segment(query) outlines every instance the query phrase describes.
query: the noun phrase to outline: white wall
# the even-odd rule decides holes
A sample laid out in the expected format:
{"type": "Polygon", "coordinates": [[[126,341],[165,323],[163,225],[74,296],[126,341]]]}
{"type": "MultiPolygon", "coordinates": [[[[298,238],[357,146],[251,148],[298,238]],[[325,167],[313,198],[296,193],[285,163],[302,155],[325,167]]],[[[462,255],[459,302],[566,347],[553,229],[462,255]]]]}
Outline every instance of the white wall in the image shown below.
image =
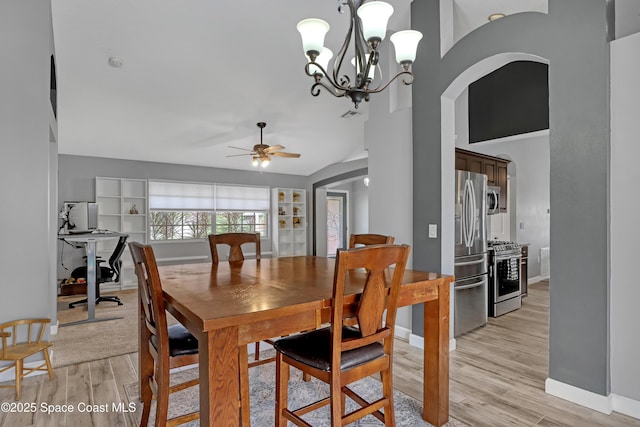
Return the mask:
{"type": "Polygon", "coordinates": [[[640,122],[637,115],[640,110],[640,86],[637,79],[640,74],[640,32],[611,42],[611,142],[610,213],[611,229],[610,328],[611,393],[636,400],[634,407],[632,402],[621,399],[622,404],[628,404],[635,409],[634,416],[640,418],[640,343],[638,337],[637,327],[640,323],[640,313],[638,306],[640,299],[640,287],[638,283],[637,261],[638,241],[640,237],[640,230],[634,225],[638,222],[640,170],[637,163],[640,156],[640,145],[637,140],[640,133],[640,122]]]}
{"type": "Polygon", "coordinates": [[[52,229],[50,195],[56,188],[50,185],[50,176],[55,177],[55,161],[51,161],[50,129],[51,109],[49,98],[50,68],[50,57],[53,52],[50,2],[42,1],[4,0],[0,3],[0,56],[3,60],[3,65],[0,69],[0,139],[2,147],[0,158],[0,198],[2,205],[0,212],[0,222],[3,226],[3,238],[5,243],[0,249],[0,266],[2,273],[0,308],[0,322],[33,317],[49,317],[55,322],[55,313],[50,310],[55,304],[55,283],[51,283],[51,250],[55,236],[52,229]]]}

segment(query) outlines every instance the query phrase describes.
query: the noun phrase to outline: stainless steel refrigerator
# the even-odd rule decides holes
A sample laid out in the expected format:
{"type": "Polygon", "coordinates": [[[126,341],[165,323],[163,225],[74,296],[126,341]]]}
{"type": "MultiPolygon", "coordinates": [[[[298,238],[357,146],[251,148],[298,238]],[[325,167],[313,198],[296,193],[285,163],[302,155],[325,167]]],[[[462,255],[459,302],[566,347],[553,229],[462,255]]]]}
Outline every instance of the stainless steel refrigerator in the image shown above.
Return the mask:
{"type": "Polygon", "coordinates": [[[455,276],[454,291],[454,337],[486,324],[488,316],[488,284],[487,235],[487,176],[482,174],[456,170],[455,191],[455,216],[454,220],[455,236],[455,249],[454,272],[455,276]]]}

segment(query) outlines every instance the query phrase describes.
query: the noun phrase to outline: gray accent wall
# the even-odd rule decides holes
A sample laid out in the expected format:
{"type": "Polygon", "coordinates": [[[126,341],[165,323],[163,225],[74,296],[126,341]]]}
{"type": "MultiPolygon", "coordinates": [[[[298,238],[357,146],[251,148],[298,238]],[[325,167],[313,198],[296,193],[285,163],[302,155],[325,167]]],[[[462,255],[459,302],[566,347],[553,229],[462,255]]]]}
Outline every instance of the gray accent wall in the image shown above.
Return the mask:
{"type": "MultiPolygon", "coordinates": [[[[523,13],[512,15],[479,28],[459,41],[444,57],[440,57],[439,1],[431,0],[412,3],[413,27],[424,34],[414,68],[416,79],[413,89],[413,171],[414,183],[413,200],[414,268],[432,270],[452,270],[452,256],[441,249],[447,246],[439,239],[427,239],[424,231],[428,223],[446,224],[454,209],[441,202],[452,188],[442,186],[453,167],[453,141],[443,147],[441,97],[455,79],[472,66],[488,57],[507,52],[524,52],[548,59],[550,80],[550,187],[551,285],[549,375],[551,379],[602,395],[609,394],[609,302],[608,287],[609,265],[609,194],[609,47],[607,43],[606,4],[601,0],[549,0],[549,14],[523,13]]],[[[421,309],[416,307],[413,311],[414,333],[423,335],[421,309]]],[[[453,228],[446,225],[440,235],[442,239],[453,239],[453,228]]]]}
{"type": "MultiPolygon", "coordinates": [[[[95,201],[95,176],[137,179],[153,179],[196,182],[225,183],[291,188],[306,188],[307,178],[303,176],[244,171],[227,169],[117,159],[64,155],[59,155],[59,186],[58,207],[61,207],[64,201],[95,201]]],[[[165,258],[186,257],[209,255],[210,251],[207,241],[187,242],[178,241],[154,243],[154,252],[159,259],[165,258]]],[[[72,249],[65,245],[64,264],[71,264],[82,256],[82,250],[77,250],[75,255],[69,255],[72,249]]],[[[68,271],[59,265],[58,272],[58,279],[68,276],[68,271]]],[[[261,248],[263,252],[269,252],[271,248],[271,241],[264,241],[261,248]]],[[[307,217],[311,211],[307,203],[307,217]]],[[[73,265],[64,265],[68,268],[73,265]]]]}

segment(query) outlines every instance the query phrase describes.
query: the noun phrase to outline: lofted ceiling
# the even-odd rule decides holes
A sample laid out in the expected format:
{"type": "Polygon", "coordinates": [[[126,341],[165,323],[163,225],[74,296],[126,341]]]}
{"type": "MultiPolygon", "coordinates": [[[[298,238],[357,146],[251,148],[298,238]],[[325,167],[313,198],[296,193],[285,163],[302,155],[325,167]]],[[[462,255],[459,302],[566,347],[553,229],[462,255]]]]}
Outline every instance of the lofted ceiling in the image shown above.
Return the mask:
{"type": "MultiPolygon", "coordinates": [[[[275,158],[264,171],[301,175],[308,175],[334,163],[366,157],[363,140],[367,111],[367,104],[360,106],[360,114],[348,120],[341,116],[354,108],[348,100],[322,93],[317,97],[310,96],[311,78],[304,74],[305,59],[296,25],[302,18],[317,17],[327,20],[332,27],[324,44],[337,52],[348,26],[348,13],[339,14],[337,0],[235,0],[222,3],[211,0],[152,0],[120,1],[52,0],[53,23],[58,83],[58,153],[237,169],[254,170],[250,156],[226,157],[243,152],[229,146],[250,149],[261,140],[257,122],[267,122],[263,137],[266,145],[284,145],[287,152],[301,153],[301,158],[275,158]],[[121,67],[111,67],[109,57],[121,61],[121,67]]],[[[459,26],[472,26],[486,21],[487,10],[497,11],[511,2],[503,0],[454,0],[459,26]]],[[[388,27],[394,31],[407,28],[411,0],[387,0],[397,9],[388,27]]],[[[373,101],[385,93],[371,96],[373,101]]],[[[525,0],[536,4],[541,0],[525,0]]]]}

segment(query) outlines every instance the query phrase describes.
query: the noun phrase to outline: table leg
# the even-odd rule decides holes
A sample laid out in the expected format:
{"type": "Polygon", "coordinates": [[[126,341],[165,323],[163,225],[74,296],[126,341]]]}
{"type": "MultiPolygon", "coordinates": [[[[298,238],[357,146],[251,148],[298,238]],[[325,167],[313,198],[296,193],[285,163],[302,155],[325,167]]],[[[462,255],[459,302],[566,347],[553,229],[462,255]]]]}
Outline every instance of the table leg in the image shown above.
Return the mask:
{"type": "Polygon", "coordinates": [[[96,288],[96,240],[89,240],[86,244],[87,268],[87,298],[88,318],[89,322],[95,319],[95,310],[96,288]]]}
{"type": "Polygon", "coordinates": [[[200,415],[200,425],[209,427],[226,426],[240,426],[240,404],[238,330],[236,326],[199,333],[198,341],[199,345],[200,415]]]}
{"type": "Polygon", "coordinates": [[[96,272],[97,268],[96,255],[96,240],[87,240],[85,244],[86,245],[87,267],[87,301],[88,319],[80,321],[72,322],[60,325],[61,327],[65,326],[69,326],[87,323],[105,321],[118,319],[122,319],[124,317],[97,318],[95,317],[96,295],[96,272]]]}
{"type": "Polygon", "coordinates": [[[450,284],[447,280],[438,285],[438,299],[424,303],[424,374],[423,389],[424,409],[423,418],[434,426],[439,427],[448,422],[449,408],[449,307],[450,284]]]}

